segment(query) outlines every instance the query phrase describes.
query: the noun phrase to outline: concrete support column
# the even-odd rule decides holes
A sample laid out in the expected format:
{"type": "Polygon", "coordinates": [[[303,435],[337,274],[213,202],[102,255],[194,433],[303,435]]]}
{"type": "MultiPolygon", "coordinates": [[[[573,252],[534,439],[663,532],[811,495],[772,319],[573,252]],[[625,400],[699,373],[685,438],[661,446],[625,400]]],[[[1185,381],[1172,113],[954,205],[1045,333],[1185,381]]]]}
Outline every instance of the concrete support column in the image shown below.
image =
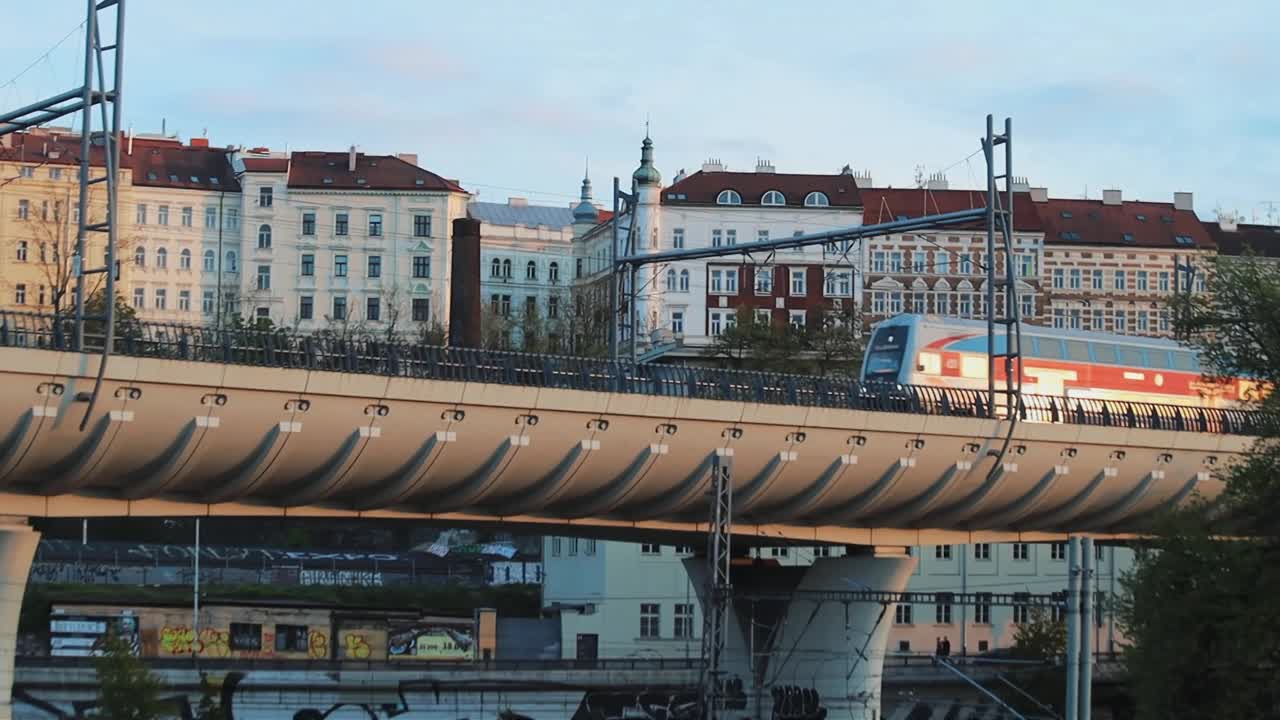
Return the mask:
{"type": "Polygon", "coordinates": [[[17,645],[17,630],[22,601],[30,569],[39,539],[39,534],[29,526],[24,518],[0,517],[0,720],[12,720],[11,694],[14,678],[14,668],[17,645]]]}

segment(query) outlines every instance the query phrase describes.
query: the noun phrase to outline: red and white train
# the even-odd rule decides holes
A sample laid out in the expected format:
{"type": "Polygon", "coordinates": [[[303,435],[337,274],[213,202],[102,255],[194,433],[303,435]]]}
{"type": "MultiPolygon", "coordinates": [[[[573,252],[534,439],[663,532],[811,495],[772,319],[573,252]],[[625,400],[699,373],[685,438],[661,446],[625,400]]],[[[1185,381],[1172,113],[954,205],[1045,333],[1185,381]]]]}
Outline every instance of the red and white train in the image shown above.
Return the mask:
{"type": "MultiPolygon", "coordinates": [[[[1169,340],[1025,325],[1021,325],[1021,360],[1014,367],[1021,372],[1022,392],[1029,394],[1230,409],[1260,390],[1257,384],[1241,378],[1222,383],[1205,381],[1196,350],[1169,340]]],[[[986,390],[987,384],[987,327],[985,321],[904,313],[874,325],[861,372],[865,381],[986,390]]],[[[1003,360],[996,361],[997,381],[1005,377],[1003,360]]],[[[1004,353],[1004,338],[997,336],[996,354],[1004,353]]]]}

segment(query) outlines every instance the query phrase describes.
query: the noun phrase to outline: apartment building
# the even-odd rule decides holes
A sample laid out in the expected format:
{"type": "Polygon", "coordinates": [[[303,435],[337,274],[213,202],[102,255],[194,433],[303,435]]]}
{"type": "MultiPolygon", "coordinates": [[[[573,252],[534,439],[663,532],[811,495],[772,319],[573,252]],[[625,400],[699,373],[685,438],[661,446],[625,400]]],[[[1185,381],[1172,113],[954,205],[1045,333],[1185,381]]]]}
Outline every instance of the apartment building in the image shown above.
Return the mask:
{"type": "Polygon", "coordinates": [[[1124,201],[1120,190],[1105,190],[1102,199],[1055,199],[1039,193],[1032,198],[1044,229],[1045,244],[1042,280],[1049,298],[1046,312],[1053,327],[1165,337],[1172,336],[1171,314],[1167,304],[1176,292],[1203,291],[1205,259],[1217,252],[1213,239],[1194,213],[1192,193],[1175,193],[1174,202],[1124,201]]]}
{"type": "Polygon", "coordinates": [[[403,333],[415,325],[447,319],[450,275],[449,242],[452,220],[465,216],[468,194],[457,183],[419,167],[415,155],[375,155],[358,152],[354,146],[347,152],[301,151],[286,156],[260,148],[236,153],[232,161],[245,196],[239,259],[227,258],[227,272],[240,272],[240,295],[233,303],[245,317],[303,331],[330,330],[336,332],[356,330],[403,333]]]}
{"type": "Polygon", "coordinates": [[[1224,214],[1214,221],[1202,223],[1205,231],[1212,240],[1220,256],[1239,259],[1252,258],[1273,262],[1280,258],[1280,226],[1251,223],[1240,223],[1234,214],[1224,214]]]}
{"type": "MultiPolygon", "coordinates": [[[[972,318],[986,318],[987,289],[986,230],[982,221],[920,233],[898,233],[868,239],[862,296],[863,319],[870,324],[904,312],[972,318]]],[[[944,176],[935,174],[922,189],[867,188],[860,191],[865,204],[864,223],[875,224],[986,207],[986,193],[980,190],[951,190],[944,176]]],[[[1045,299],[1040,277],[1045,235],[1038,215],[1030,202],[1031,190],[1024,179],[1015,184],[1013,227],[1014,259],[1020,316],[1024,322],[1040,322],[1045,299]]],[[[1001,248],[994,254],[997,276],[1003,278],[1007,260],[1001,248]]],[[[1002,293],[996,292],[996,311],[1002,316],[1007,314],[1002,293]]]]}
{"type": "MultiPolygon", "coordinates": [[[[560,613],[563,657],[567,659],[601,657],[699,657],[703,613],[684,562],[695,555],[693,547],[549,537],[543,541],[543,611],[560,613]]],[[[979,543],[968,545],[931,545],[908,548],[919,559],[905,591],[922,592],[1037,594],[1065,591],[1067,583],[1066,543],[979,543]]],[[[930,653],[939,637],[949,638],[954,654],[989,652],[1011,646],[1018,624],[1030,620],[1030,607],[945,604],[901,604],[883,621],[891,624],[887,649],[891,653],[930,653]]],[[[1096,545],[1095,566],[1096,600],[1094,647],[1100,652],[1116,652],[1124,641],[1113,610],[1121,576],[1133,566],[1133,551],[1125,547],[1096,545]]],[[[750,554],[760,562],[804,566],[846,553],[840,546],[784,546],[755,548],[750,554]]]]}
{"type": "Polygon", "coordinates": [[[121,244],[123,295],[143,320],[202,325],[218,308],[220,296],[225,301],[228,289],[236,296],[242,193],[229,161],[230,149],[211,147],[207,138],[192,138],[187,145],[169,136],[130,135],[123,141],[121,165],[131,169],[130,203],[121,205],[122,235],[128,239],[121,244]]]}

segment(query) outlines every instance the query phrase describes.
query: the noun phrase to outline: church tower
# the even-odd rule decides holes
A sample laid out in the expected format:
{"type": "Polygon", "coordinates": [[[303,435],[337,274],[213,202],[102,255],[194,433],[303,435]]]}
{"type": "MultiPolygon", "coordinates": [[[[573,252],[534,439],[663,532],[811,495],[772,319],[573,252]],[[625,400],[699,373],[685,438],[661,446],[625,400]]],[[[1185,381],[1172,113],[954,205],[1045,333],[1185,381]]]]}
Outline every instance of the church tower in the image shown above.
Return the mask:
{"type": "MultiPolygon", "coordinates": [[[[645,254],[659,251],[661,244],[661,175],[654,166],[653,155],[653,142],[647,132],[641,147],[641,163],[632,176],[636,205],[632,222],[635,254],[645,254]]],[[[637,316],[639,325],[638,346],[645,347],[651,343],[653,331],[664,325],[662,302],[664,289],[660,282],[660,268],[655,265],[648,265],[641,268],[637,274],[637,283],[640,289],[637,301],[637,316]]],[[[620,253],[626,254],[628,248],[620,248],[620,253]]]]}
{"type": "Polygon", "coordinates": [[[598,223],[599,212],[592,202],[592,186],[589,176],[589,167],[584,172],[581,188],[580,202],[572,209],[573,219],[573,232],[575,238],[580,238],[598,223]]]}

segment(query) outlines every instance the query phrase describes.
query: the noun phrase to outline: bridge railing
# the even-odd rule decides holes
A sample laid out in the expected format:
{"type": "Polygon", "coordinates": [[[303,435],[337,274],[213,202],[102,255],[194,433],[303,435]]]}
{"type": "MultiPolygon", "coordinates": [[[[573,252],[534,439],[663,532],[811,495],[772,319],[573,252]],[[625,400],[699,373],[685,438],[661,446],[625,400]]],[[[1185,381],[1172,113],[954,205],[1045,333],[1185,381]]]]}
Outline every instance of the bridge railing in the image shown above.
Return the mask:
{"type": "MultiPolygon", "coordinates": [[[[220,329],[166,323],[132,322],[121,325],[112,352],[129,356],[486,383],[691,398],[965,417],[986,417],[985,392],[971,389],[861,382],[849,377],[815,376],[670,365],[638,364],[583,357],[425,345],[379,336],[324,333],[305,334],[239,327],[220,329]]],[[[1022,421],[1242,435],[1272,434],[1280,428],[1280,418],[1255,411],[1024,394],[1018,412],[1022,421]]],[[[0,346],[76,350],[69,320],[44,314],[0,311],[0,346]]],[[[83,351],[100,351],[105,338],[90,325],[83,351]]]]}

